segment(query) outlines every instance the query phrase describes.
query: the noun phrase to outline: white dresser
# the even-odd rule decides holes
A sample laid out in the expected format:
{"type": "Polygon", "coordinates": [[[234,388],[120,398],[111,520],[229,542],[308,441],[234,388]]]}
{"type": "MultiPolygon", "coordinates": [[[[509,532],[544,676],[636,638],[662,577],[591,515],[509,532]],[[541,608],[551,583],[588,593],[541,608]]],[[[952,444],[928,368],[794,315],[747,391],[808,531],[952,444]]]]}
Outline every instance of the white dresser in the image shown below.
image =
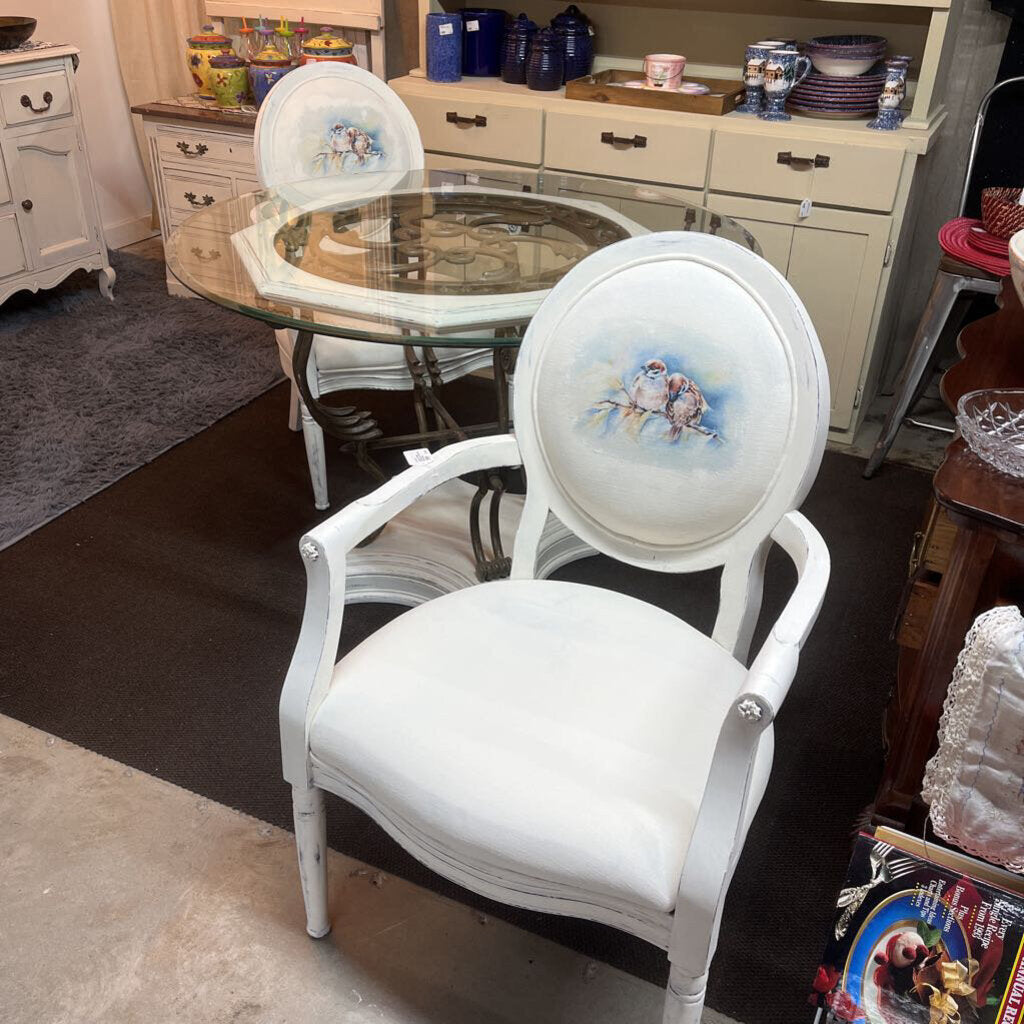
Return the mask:
{"type": "Polygon", "coordinates": [[[98,210],[74,76],[78,50],[67,44],[0,52],[0,303],[22,288],[34,291],[56,285],[76,269],[99,270],[99,290],[110,299],[116,274],[110,266],[98,210]]]}

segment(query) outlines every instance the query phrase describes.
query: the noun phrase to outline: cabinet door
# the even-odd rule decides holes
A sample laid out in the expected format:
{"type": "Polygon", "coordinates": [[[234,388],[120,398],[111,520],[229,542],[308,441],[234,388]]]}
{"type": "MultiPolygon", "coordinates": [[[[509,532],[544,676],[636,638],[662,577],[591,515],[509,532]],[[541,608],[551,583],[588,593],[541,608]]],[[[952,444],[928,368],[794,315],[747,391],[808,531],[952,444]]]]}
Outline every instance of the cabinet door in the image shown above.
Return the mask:
{"type": "Polygon", "coordinates": [[[40,270],[76,259],[93,251],[97,247],[96,214],[88,168],[75,126],[47,130],[11,139],[4,144],[9,168],[15,187],[15,198],[19,206],[19,218],[35,269],[40,270]]]}
{"type": "Polygon", "coordinates": [[[786,276],[806,307],[817,333],[828,365],[831,395],[829,424],[833,430],[846,430],[851,424],[863,368],[871,346],[874,313],[891,221],[887,216],[814,207],[807,218],[799,218],[799,206],[762,200],[712,194],[707,201],[710,207],[739,221],[756,237],[767,260],[786,276]]]}
{"type": "Polygon", "coordinates": [[[7,277],[25,270],[27,266],[17,219],[13,212],[0,215],[0,280],[7,277]]]}

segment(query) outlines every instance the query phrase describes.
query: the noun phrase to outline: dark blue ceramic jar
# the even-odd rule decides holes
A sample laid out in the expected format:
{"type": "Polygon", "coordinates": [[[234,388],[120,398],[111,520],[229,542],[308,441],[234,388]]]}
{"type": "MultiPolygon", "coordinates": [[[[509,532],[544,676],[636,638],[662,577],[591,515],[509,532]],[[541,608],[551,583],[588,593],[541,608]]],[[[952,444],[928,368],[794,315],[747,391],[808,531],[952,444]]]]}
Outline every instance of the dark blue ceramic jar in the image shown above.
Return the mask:
{"type": "Polygon", "coordinates": [[[502,69],[501,76],[504,81],[511,84],[524,84],[526,80],[526,68],[530,42],[537,29],[536,24],[522,13],[506,27],[502,56],[502,69]]]}
{"type": "Polygon", "coordinates": [[[463,32],[463,50],[462,71],[464,75],[475,76],[499,76],[501,66],[501,52],[506,14],[503,10],[478,8],[464,8],[462,12],[463,32]]]}
{"type": "Polygon", "coordinates": [[[590,21],[573,3],[563,12],[552,19],[551,26],[560,36],[562,40],[565,59],[564,80],[568,81],[589,75],[593,64],[594,48],[592,27],[590,21]]]}
{"type": "Polygon", "coordinates": [[[533,90],[544,91],[553,91],[559,89],[563,83],[564,63],[564,51],[561,37],[553,29],[542,29],[534,34],[531,41],[527,63],[526,80],[528,87],[533,90]]]}
{"type": "Polygon", "coordinates": [[[445,83],[458,82],[462,76],[462,16],[458,13],[431,12],[426,15],[426,27],[425,31],[426,45],[427,78],[431,81],[445,83]]]}

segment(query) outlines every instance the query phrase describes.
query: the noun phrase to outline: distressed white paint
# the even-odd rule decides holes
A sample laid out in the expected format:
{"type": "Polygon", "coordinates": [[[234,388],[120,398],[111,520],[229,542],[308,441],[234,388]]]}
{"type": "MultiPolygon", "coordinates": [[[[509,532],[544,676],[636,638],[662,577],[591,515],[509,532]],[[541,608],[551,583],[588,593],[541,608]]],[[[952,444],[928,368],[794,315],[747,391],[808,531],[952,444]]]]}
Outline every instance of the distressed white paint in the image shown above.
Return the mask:
{"type": "Polygon", "coordinates": [[[115,272],[109,267],[106,244],[97,205],[73,67],[76,48],[68,45],[1,55],[0,64],[0,221],[5,252],[0,262],[0,303],[17,290],[50,288],[77,269],[100,270],[99,286],[104,295],[111,298],[115,272]],[[22,103],[21,96],[28,96],[29,104],[22,103]]]}
{"type": "MultiPolygon", "coordinates": [[[[795,508],[813,480],[824,446],[828,388],[820,348],[798,300],[779,275],[757,257],[719,238],[681,233],[631,239],[590,258],[558,284],[527,332],[515,397],[518,436],[488,437],[451,445],[325,521],[301,541],[309,585],[302,628],[280,701],[284,777],[300,791],[327,789],[362,807],[417,859],[459,884],[505,903],[606,922],[666,949],[672,964],[664,1024],[698,1024],[726,892],[771,763],[772,723],[796,674],[799,652],[816,618],[827,582],[830,561],[822,538],[795,508]],[[736,484],[742,459],[720,469],[715,498],[726,512],[749,510],[739,524],[682,538],[670,530],[661,546],[610,530],[615,501],[631,501],[640,520],[645,495],[609,486],[630,469],[611,447],[591,494],[571,498],[551,470],[553,439],[563,436],[542,401],[545,360],[575,342],[570,315],[586,325],[596,347],[603,343],[602,326],[618,317],[615,275],[629,275],[637,330],[666,339],[686,323],[644,286],[647,275],[663,284],[664,262],[672,263],[674,289],[700,320],[708,306],[755,303],[764,319],[751,328],[790,367],[789,416],[771,420],[786,438],[777,470],[756,499],[736,484]],[[437,487],[475,469],[524,464],[530,491],[515,547],[514,579],[450,594],[402,616],[335,665],[346,597],[348,560],[359,542],[437,487]],[[601,589],[535,580],[537,550],[550,510],[600,550],[633,563],[673,572],[726,564],[719,627],[711,641],[657,609],[601,589]],[[749,640],[749,606],[760,601],[760,570],[767,545],[774,540],[794,559],[799,583],[748,671],[731,653],[749,640]],[[619,809],[643,822],[632,847],[621,834],[588,835],[588,820],[613,821],[619,809]],[[709,288],[708,267],[721,276],[709,288]],[[605,842],[620,856],[606,858],[605,842]]],[[[751,338],[735,335],[725,319],[716,339],[722,358],[741,363],[751,338]]],[[[323,920],[324,901],[317,890],[306,912],[314,926],[323,920]]],[[[678,487],[686,486],[688,451],[676,445],[678,487]]],[[[572,387],[559,401],[562,418],[576,417],[572,387]]]]}

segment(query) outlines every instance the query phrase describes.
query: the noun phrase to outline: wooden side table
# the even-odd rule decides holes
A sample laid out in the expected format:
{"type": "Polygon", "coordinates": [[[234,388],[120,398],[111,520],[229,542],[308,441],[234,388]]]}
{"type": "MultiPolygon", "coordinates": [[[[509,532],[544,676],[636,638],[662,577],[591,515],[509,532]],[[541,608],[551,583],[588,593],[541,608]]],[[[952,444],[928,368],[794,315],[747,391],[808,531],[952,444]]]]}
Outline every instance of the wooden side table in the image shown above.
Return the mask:
{"type": "MultiPolygon", "coordinates": [[[[934,478],[934,498],[957,529],[921,647],[915,657],[906,660],[907,677],[900,680],[901,714],[893,732],[889,754],[875,803],[875,821],[913,829],[919,828],[927,811],[919,797],[925,764],[935,749],[937,728],[949,683],[968,629],[979,612],[1000,603],[1022,603],[1024,594],[1024,481],[996,471],[972,453],[960,437],[948,446],[944,460],[934,478]]],[[[947,373],[943,381],[942,394],[952,408],[962,393],[979,387],[1024,385],[1024,312],[1008,279],[1004,281],[1001,310],[965,328],[958,343],[965,358],[947,373]]]]}

